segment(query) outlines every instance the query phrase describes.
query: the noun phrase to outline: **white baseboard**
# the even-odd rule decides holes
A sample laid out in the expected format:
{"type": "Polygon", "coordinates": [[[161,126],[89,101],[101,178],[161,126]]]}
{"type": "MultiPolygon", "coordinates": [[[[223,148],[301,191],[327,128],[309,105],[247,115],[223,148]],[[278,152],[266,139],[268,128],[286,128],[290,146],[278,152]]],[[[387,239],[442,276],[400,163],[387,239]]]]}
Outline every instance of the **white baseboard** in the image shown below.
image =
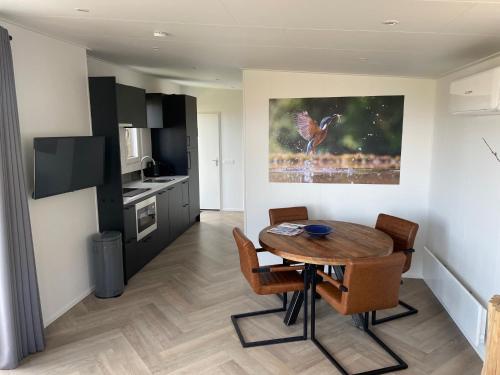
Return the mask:
{"type": "Polygon", "coordinates": [[[422,279],[422,275],[417,273],[410,270],[410,271],[407,272],[403,274],[403,278],[418,279],[422,279]]]}
{"type": "Polygon", "coordinates": [[[446,267],[427,247],[424,247],[423,266],[423,278],[425,282],[474,349],[480,357],[484,359],[485,349],[486,322],[487,312],[485,308],[459,280],[446,267]]]}
{"type": "Polygon", "coordinates": [[[71,309],[72,308],[93,292],[95,288],[93,285],[92,287],[91,287],[84,291],[72,300],[67,304],[59,309],[48,317],[44,316],[44,327],[47,327],[56,320],[71,309]]]}
{"type": "Polygon", "coordinates": [[[224,208],[222,209],[221,210],[221,211],[236,212],[243,212],[243,209],[241,208],[224,208]]]}

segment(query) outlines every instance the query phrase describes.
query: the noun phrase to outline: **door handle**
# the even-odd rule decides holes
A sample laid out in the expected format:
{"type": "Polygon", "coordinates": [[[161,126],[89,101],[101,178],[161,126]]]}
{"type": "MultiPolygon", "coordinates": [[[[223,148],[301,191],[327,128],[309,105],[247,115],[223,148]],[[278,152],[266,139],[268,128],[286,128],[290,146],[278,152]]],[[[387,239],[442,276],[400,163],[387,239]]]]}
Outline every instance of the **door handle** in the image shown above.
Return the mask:
{"type": "Polygon", "coordinates": [[[191,152],[189,151],[187,152],[188,156],[188,169],[191,169],[191,152]]]}
{"type": "Polygon", "coordinates": [[[211,160],[215,162],[215,166],[218,166],[219,162],[219,160],[217,159],[213,159],[211,160]]]}

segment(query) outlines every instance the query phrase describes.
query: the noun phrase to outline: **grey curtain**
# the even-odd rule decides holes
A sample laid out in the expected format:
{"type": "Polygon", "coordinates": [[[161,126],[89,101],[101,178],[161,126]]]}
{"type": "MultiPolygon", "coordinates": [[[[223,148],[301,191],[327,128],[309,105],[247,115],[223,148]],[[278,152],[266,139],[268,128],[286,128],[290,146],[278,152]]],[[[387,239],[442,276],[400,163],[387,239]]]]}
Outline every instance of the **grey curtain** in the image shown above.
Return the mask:
{"type": "Polygon", "coordinates": [[[16,97],[12,56],[8,31],[0,26],[0,369],[11,369],[16,367],[22,358],[31,353],[44,350],[43,326],[35,264],[31,229],[28,208],[26,184],[22,161],[19,123],[16,97]]]}

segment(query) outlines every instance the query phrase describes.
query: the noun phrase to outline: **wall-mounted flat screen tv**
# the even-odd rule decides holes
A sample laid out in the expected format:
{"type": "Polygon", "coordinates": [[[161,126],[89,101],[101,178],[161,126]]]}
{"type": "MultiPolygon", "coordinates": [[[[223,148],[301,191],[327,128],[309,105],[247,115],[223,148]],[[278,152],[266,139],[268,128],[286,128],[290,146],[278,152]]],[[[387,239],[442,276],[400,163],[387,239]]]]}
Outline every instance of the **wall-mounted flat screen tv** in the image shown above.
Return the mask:
{"type": "Polygon", "coordinates": [[[60,137],[34,138],[34,189],[33,198],[37,199],[78,190],[103,184],[104,176],[105,138],[100,136],[80,136],[78,137],[60,137]]]}

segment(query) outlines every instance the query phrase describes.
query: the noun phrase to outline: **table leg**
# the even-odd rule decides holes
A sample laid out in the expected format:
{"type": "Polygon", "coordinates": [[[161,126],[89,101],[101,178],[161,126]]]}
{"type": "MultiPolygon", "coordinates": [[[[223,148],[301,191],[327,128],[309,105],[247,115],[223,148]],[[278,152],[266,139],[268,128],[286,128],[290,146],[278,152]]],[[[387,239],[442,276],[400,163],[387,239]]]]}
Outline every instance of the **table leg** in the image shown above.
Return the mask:
{"type": "Polygon", "coordinates": [[[302,291],[298,292],[294,292],[293,294],[286,313],[284,320],[284,324],[288,326],[295,324],[297,318],[302,306],[304,298],[304,293],[305,292],[302,291]]]}
{"type": "MultiPolygon", "coordinates": [[[[299,313],[303,305],[304,301],[304,291],[297,291],[293,293],[293,294],[283,321],[285,325],[289,326],[295,324],[299,313]]],[[[303,272],[308,272],[308,278],[307,287],[308,289],[311,282],[311,277],[316,277],[316,265],[306,265],[306,270],[303,272]]],[[[320,298],[318,294],[315,298],[320,298]]]]}
{"type": "MultiPolygon", "coordinates": [[[[354,314],[352,315],[351,315],[353,322],[356,327],[360,329],[363,329],[364,320],[363,319],[363,314],[354,314]]],[[[339,279],[343,279],[344,273],[344,267],[342,266],[334,265],[333,268],[334,273],[337,280],[339,279]]]]}

